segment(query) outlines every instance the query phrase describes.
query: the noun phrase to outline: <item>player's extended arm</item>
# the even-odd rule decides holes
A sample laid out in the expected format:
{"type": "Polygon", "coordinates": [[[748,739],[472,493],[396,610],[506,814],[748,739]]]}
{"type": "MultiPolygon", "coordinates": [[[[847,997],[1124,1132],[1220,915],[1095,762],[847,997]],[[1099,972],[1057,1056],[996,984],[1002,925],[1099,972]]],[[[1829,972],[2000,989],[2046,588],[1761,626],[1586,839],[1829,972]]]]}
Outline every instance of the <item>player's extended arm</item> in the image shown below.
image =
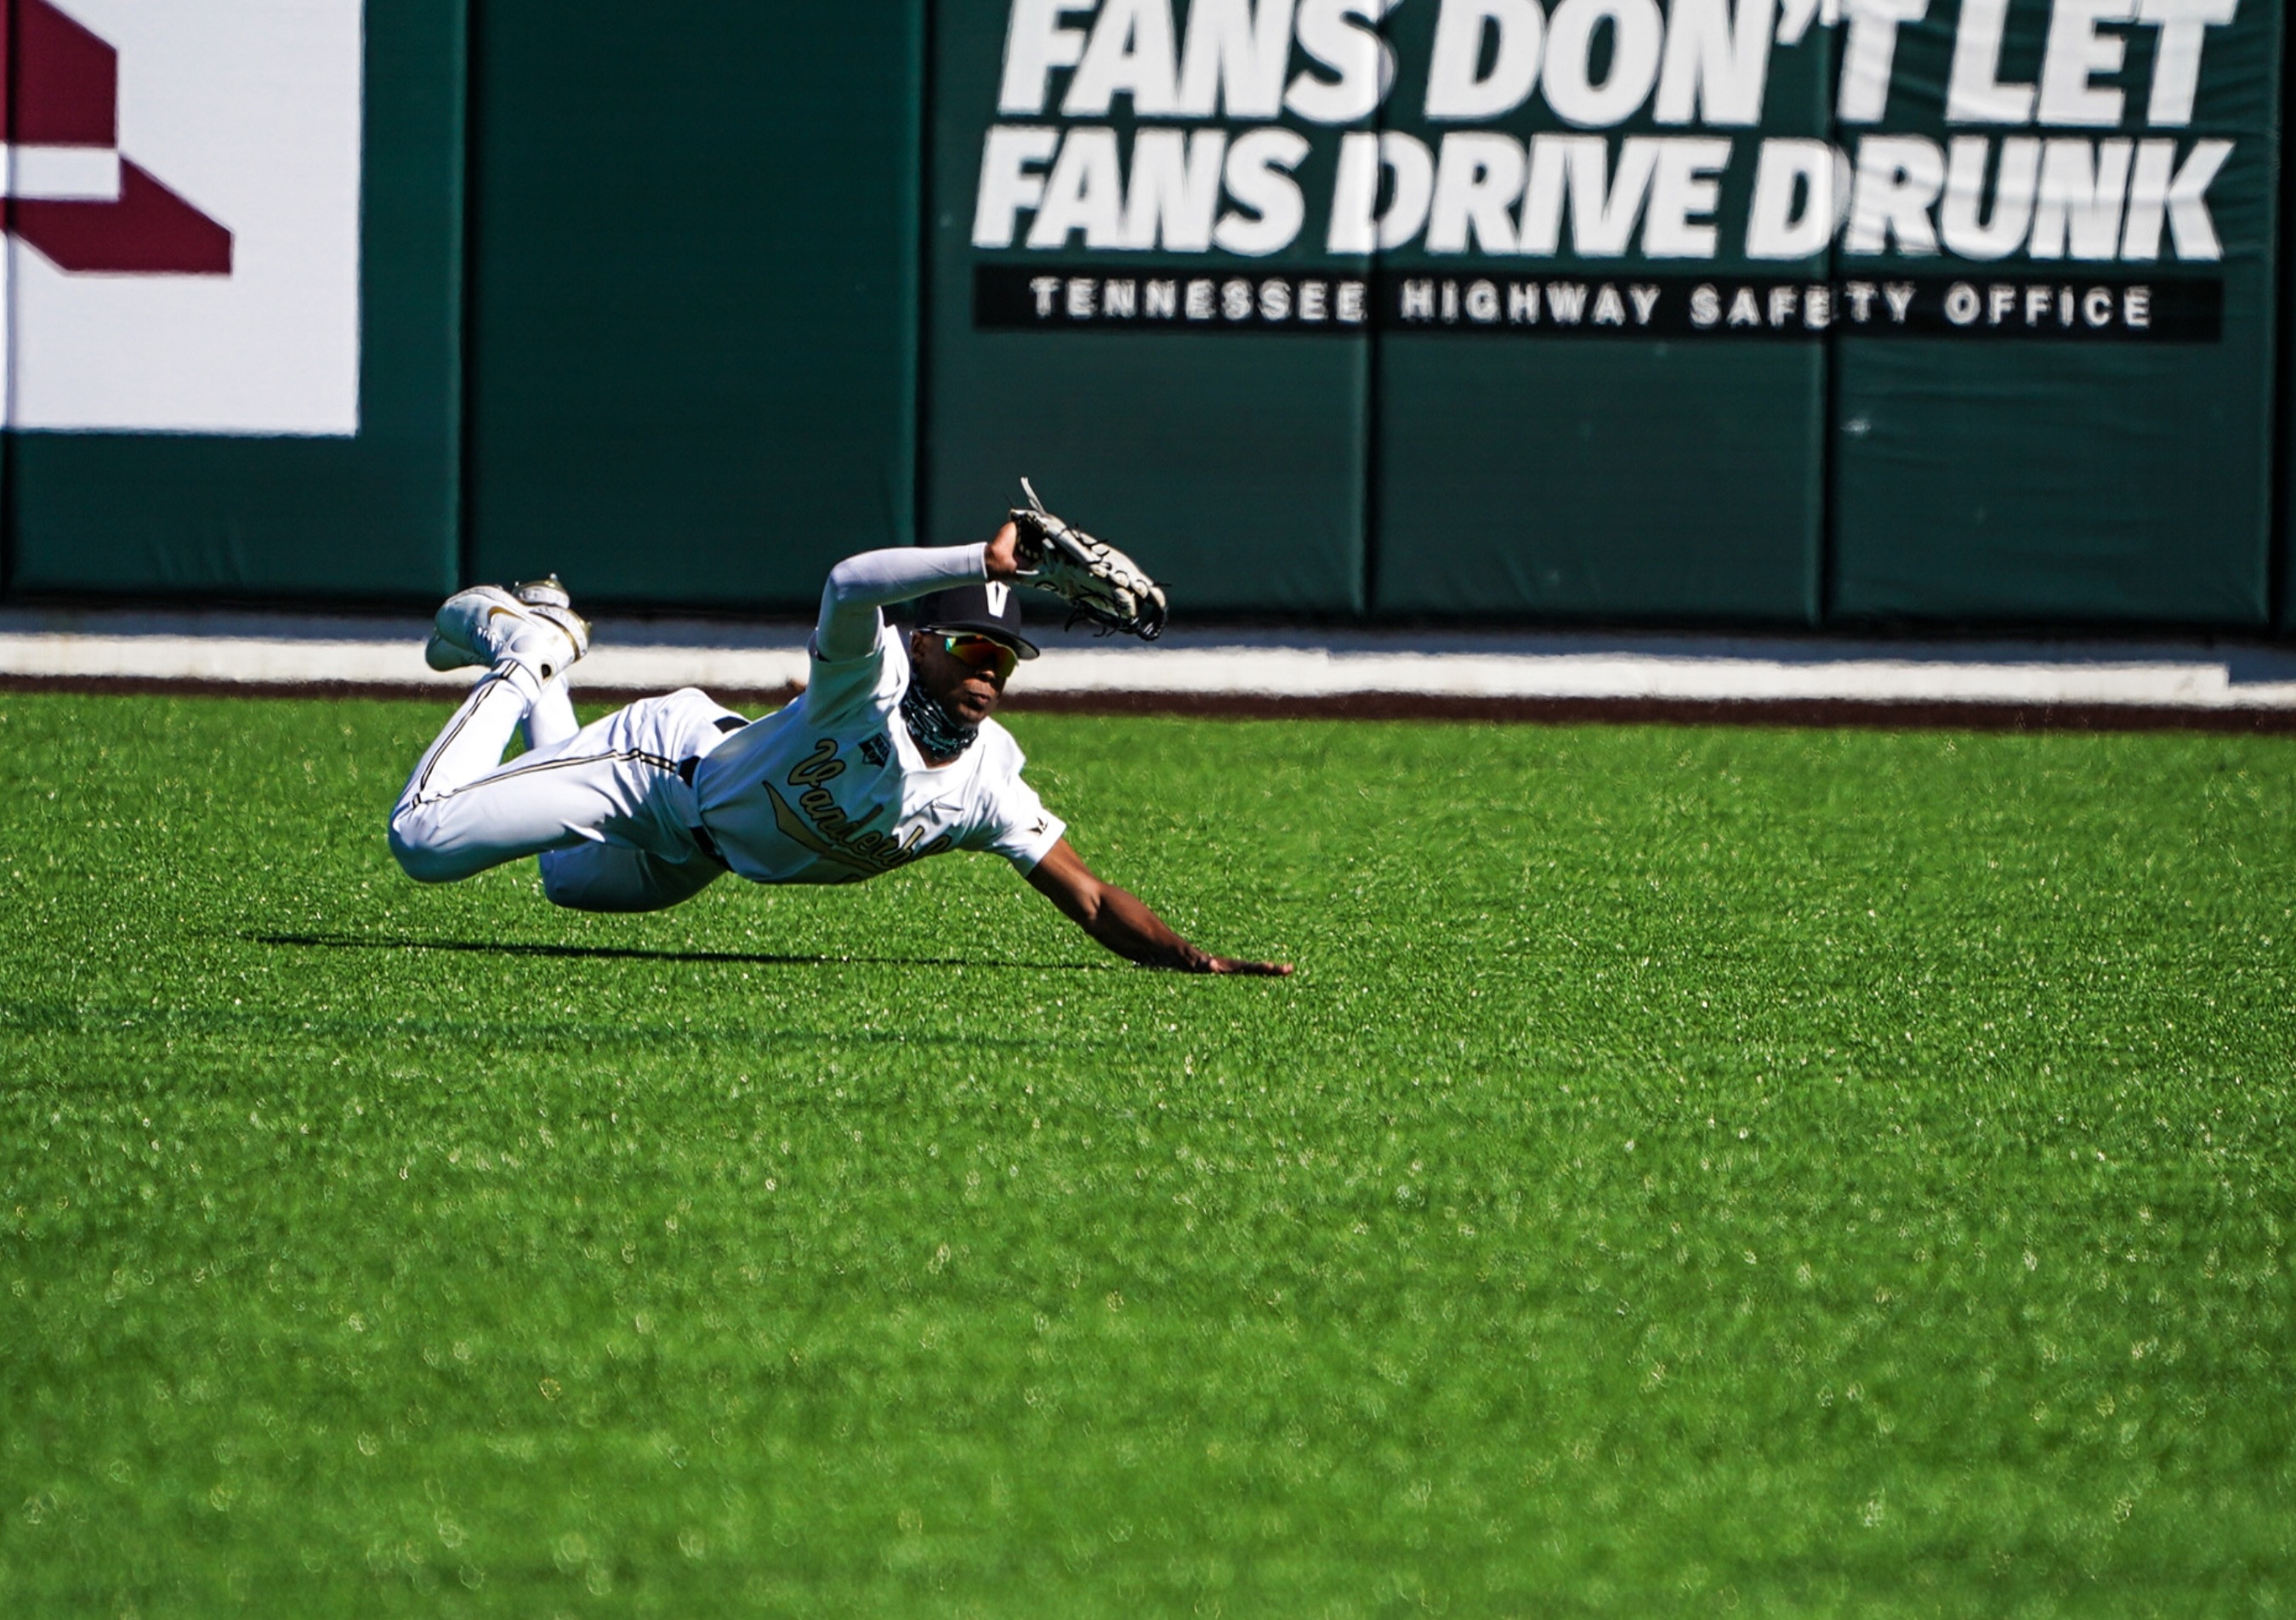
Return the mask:
{"type": "Polygon", "coordinates": [[[1028,875],[1028,880],[1064,913],[1104,947],[1141,965],[1199,973],[1287,976],[1293,971],[1292,964],[1231,959],[1210,954],[1179,937],[1145,904],[1125,890],[1100,880],[1088,868],[1064,838],[1060,839],[1028,875]]]}
{"type": "Polygon", "coordinates": [[[814,639],[817,656],[832,662],[861,658],[874,650],[882,624],[880,609],[952,585],[987,579],[1012,579],[1016,567],[1014,527],[1009,521],[989,543],[963,546],[887,548],[850,556],[832,569],[824,587],[814,639]]]}

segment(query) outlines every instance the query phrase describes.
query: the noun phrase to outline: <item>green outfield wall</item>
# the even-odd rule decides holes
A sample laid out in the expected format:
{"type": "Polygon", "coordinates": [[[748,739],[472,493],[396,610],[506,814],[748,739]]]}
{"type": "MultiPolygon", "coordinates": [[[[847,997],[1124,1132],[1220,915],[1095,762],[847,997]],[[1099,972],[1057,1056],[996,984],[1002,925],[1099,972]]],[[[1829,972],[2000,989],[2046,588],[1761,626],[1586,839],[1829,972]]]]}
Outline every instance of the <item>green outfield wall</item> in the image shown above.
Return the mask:
{"type": "Polygon", "coordinates": [[[100,174],[90,196],[12,199],[7,360],[6,532],[10,593],[358,600],[416,597],[450,587],[459,575],[467,15],[463,0],[403,0],[368,10],[325,0],[277,27],[256,16],[193,17],[199,7],[151,8],[98,36],[60,7],[19,3],[14,145],[71,158],[114,152],[111,200],[100,174]]]}
{"type": "Polygon", "coordinates": [[[610,600],[789,609],[811,601],[829,565],[851,551],[907,542],[914,533],[922,0],[886,0],[853,7],[763,4],[631,8],[594,0],[483,0],[476,29],[469,393],[470,565],[478,577],[517,577],[554,569],[610,600]]]}
{"type": "MultiPolygon", "coordinates": [[[[1431,286],[1431,306],[1380,337],[1376,604],[1390,612],[1457,615],[1507,612],[1814,624],[1821,617],[1827,349],[1822,339],[1756,341],[1651,334],[1666,302],[1687,299],[1683,286],[1660,281],[1693,264],[1717,285],[1787,274],[1806,284],[1827,279],[1824,248],[1789,261],[1756,261],[1718,230],[1711,258],[1680,260],[1699,213],[1742,217],[1751,170],[1743,157],[1765,136],[1824,139],[1833,31],[1815,29],[1771,53],[1759,108],[1732,109],[1719,134],[1691,136],[1652,90],[1612,126],[1588,122],[1595,110],[1560,95],[1574,123],[1538,93],[1485,118],[1505,85],[1462,106],[1455,98],[1459,9],[1405,7],[1390,26],[1400,64],[1386,127],[1426,149],[1437,179],[1425,226],[1382,258],[1385,274],[1431,286]],[[1478,147],[1511,169],[1519,146],[1524,172],[1521,201],[1470,209],[1462,232],[1445,200],[1478,147]],[[1673,218],[1662,194],[1687,174],[1713,189],[1713,206],[1673,218]],[[1480,284],[1493,288],[1492,319],[1479,321],[1471,306],[1480,284]]],[[[1496,80],[1530,31],[1529,7],[1484,10],[1479,78],[1496,80]]]]}
{"type": "Polygon", "coordinates": [[[585,0],[316,0],[276,28],[220,3],[119,12],[71,0],[10,0],[13,66],[1,501],[9,598],[415,602],[463,581],[557,570],[602,604],[801,611],[836,557],[865,547],[984,536],[1027,474],[1054,507],[1126,545],[1170,585],[1178,617],[1779,626],[2296,627],[2286,558],[2291,454],[2282,259],[2283,14],[2259,0],[891,0],[882,5],[610,9],[585,0]]]}
{"type": "MultiPolygon", "coordinates": [[[[1048,502],[1111,536],[1155,535],[1156,569],[1179,598],[1214,610],[1357,614],[1365,609],[1370,335],[1333,318],[1309,339],[1250,320],[1189,319],[1190,299],[1210,309],[1234,299],[1205,274],[1213,259],[1256,276],[1244,291],[1255,316],[1267,278],[1367,281],[1369,254],[1331,255],[1302,232],[1283,233],[1232,193],[1249,168],[1224,120],[1142,116],[1131,94],[1102,93],[1048,60],[1064,54],[1078,16],[999,0],[944,0],[935,12],[928,413],[924,436],[930,534],[938,538],[981,537],[1026,474],[1048,502]],[[1173,307],[1160,331],[1139,330],[1160,288],[1173,307]]],[[[1265,109],[1249,135],[1289,168],[1254,170],[1280,186],[1331,184],[1343,128],[1310,123],[1281,104],[1291,57],[1286,37],[1249,85],[1218,82],[1204,94],[1265,109]]],[[[1239,29],[1231,50],[1252,55],[1258,41],[1239,29]]]]}
{"type": "Polygon", "coordinates": [[[1927,17],[1900,31],[1898,70],[1876,130],[1951,154],[1958,142],[1988,140],[1996,200],[2015,142],[2038,139],[2041,176],[2093,182],[2051,230],[2038,197],[2028,238],[1976,277],[1981,329],[1995,319],[1994,287],[2012,289],[2001,322],[2017,339],[1914,343],[1849,338],[1834,355],[1835,610],[1842,614],[2263,625],[2269,616],[2280,16],[2276,9],[2243,4],[2188,42],[2156,25],[2099,30],[2094,53],[2121,48],[2125,67],[2075,87],[2069,70],[2049,82],[2049,8],[2010,6],[2002,30],[1996,113],[2030,99],[2055,122],[2030,127],[1952,121],[1956,28],[1927,17]],[[2130,290],[2152,283],[2220,299],[2220,325],[2184,341],[2067,342],[2060,313],[2069,303],[2082,330],[2097,297],[2117,301],[2105,327],[2123,320],[2130,290]],[[2201,204],[2178,209],[2161,193],[2213,164],[2201,204]],[[2105,170],[2129,169],[2120,208],[2109,208],[2105,170]],[[2200,52],[2190,84],[2163,44],[2200,52]]]}

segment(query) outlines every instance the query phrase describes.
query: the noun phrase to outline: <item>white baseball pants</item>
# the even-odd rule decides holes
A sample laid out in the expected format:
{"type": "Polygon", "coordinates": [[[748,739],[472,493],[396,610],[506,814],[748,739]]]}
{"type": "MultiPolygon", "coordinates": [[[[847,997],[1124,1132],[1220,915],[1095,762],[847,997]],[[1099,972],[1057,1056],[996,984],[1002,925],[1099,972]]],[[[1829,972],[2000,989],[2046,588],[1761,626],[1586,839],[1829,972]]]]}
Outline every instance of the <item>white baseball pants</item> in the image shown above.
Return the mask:
{"type": "Polygon", "coordinates": [[[726,870],[701,852],[691,830],[700,822],[690,783],[678,773],[681,763],[705,755],[744,720],[698,691],[687,689],[632,705],[580,728],[562,680],[539,688],[532,673],[507,660],[483,676],[418,764],[390,819],[390,847],[408,876],[427,883],[455,881],[529,855],[537,855],[545,894],[557,905],[597,912],[647,912],[675,905],[697,893],[726,870]],[[522,722],[530,750],[505,765],[501,757],[522,722]]]}

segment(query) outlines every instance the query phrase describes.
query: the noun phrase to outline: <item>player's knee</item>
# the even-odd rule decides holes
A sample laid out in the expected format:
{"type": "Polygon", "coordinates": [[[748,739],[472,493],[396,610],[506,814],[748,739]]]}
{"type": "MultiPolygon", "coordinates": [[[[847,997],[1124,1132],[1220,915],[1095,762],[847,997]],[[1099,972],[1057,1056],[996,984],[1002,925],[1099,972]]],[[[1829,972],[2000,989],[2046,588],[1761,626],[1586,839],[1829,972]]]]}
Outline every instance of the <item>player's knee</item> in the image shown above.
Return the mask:
{"type": "Polygon", "coordinates": [[[545,897],[554,905],[568,909],[590,910],[598,908],[584,904],[589,885],[564,862],[553,860],[547,853],[537,861],[545,897]]]}
{"type": "Polygon", "coordinates": [[[542,866],[542,886],[545,896],[554,906],[593,913],[633,913],[661,909],[665,902],[611,882],[601,882],[588,873],[576,874],[555,869],[547,861],[542,866]]]}
{"type": "Polygon", "coordinates": [[[464,875],[444,850],[427,838],[428,827],[419,813],[401,812],[394,814],[389,826],[389,842],[391,852],[405,874],[415,881],[425,883],[445,883],[464,875]]]}
{"type": "Polygon", "coordinates": [[[661,911],[683,903],[704,888],[720,869],[695,864],[683,868],[627,850],[586,847],[544,853],[538,863],[544,895],[554,905],[589,912],[626,914],[661,911]]]}
{"type": "Polygon", "coordinates": [[[631,904],[624,890],[628,886],[614,881],[611,874],[599,871],[601,851],[594,846],[570,850],[544,852],[537,862],[545,897],[554,906],[590,912],[614,912],[649,908],[631,904]]]}

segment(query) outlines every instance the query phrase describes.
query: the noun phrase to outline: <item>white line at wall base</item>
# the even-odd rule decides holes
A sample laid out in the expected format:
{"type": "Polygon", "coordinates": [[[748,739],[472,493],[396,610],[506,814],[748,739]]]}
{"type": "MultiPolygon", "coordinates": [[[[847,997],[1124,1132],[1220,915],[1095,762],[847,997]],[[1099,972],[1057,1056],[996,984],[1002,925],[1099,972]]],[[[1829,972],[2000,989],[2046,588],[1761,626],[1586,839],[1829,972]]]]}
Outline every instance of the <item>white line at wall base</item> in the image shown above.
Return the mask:
{"type": "MultiPolygon", "coordinates": [[[[1335,636],[1325,645],[1290,633],[1160,646],[1053,645],[1014,675],[1013,691],[1058,697],[1146,696],[1323,700],[1374,694],[1453,700],[2117,706],[2201,711],[2296,710],[2296,653],[2274,648],[2110,646],[2086,650],[1972,645],[1969,657],[1934,644],[1876,649],[1849,642],[1717,642],[1707,650],[1691,638],[1587,648],[1588,636],[1559,637],[1545,650],[1537,637],[1444,635],[1413,647],[1405,637],[1335,636]]],[[[281,621],[275,634],[248,616],[178,616],[160,625],[131,616],[77,615],[69,628],[47,627],[20,610],[0,618],[0,677],[240,683],[251,688],[335,684],[449,693],[469,684],[471,672],[433,673],[421,658],[422,626],[359,622],[355,633],[329,634],[327,620],[281,621]]],[[[802,683],[808,675],[802,628],[639,625],[599,645],[576,671],[575,690],[667,691],[686,684],[728,691],[770,691],[802,683]]]]}

